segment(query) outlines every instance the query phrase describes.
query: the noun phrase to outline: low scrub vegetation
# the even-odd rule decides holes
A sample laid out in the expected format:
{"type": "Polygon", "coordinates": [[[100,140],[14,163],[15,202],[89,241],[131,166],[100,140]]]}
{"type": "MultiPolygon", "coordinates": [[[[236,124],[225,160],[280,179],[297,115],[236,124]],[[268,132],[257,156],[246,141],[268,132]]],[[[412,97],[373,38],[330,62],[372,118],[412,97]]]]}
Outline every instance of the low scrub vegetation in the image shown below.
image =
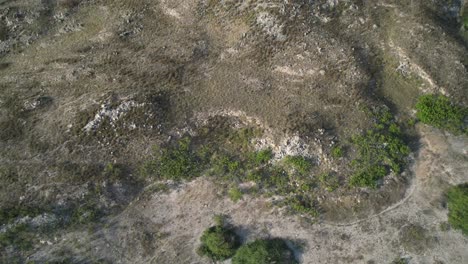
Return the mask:
{"type": "Polygon", "coordinates": [[[290,166],[297,172],[304,175],[305,174],[311,170],[312,164],[307,158],[300,156],[287,156],[284,161],[286,165],[288,165],[290,166]]]}
{"type": "Polygon", "coordinates": [[[343,148],[339,146],[336,146],[331,149],[331,154],[333,158],[339,158],[343,157],[344,153],[343,148]]]}
{"type": "Polygon", "coordinates": [[[229,189],[228,193],[229,197],[233,202],[237,202],[242,199],[243,195],[243,194],[239,187],[234,187],[230,189],[229,189]]]}
{"type": "Polygon", "coordinates": [[[21,206],[17,205],[17,206],[8,207],[4,208],[0,208],[0,225],[9,224],[11,223],[18,218],[25,217],[34,217],[44,212],[42,211],[45,211],[37,207],[27,206],[21,206]]]}
{"type": "Polygon", "coordinates": [[[423,123],[442,129],[449,131],[456,134],[466,133],[468,132],[466,127],[465,120],[468,113],[468,109],[457,105],[450,101],[448,97],[441,95],[424,95],[419,98],[416,105],[417,113],[417,118],[423,123]]]}
{"type": "MultiPolygon", "coordinates": [[[[292,212],[314,218],[319,216],[319,205],[316,201],[316,196],[320,189],[332,192],[341,187],[338,175],[327,173],[312,176],[314,166],[310,158],[302,156],[286,156],[282,160],[271,162],[273,155],[272,149],[255,150],[251,142],[253,137],[259,137],[257,130],[244,128],[239,130],[227,129],[221,122],[221,129],[217,127],[201,128],[195,137],[183,137],[155,151],[153,158],[145,162],[141,169],[143,175],[152,177],[158,180],[170,180],[177,181],[190,180],[203,175],[214,177],[218,182],[225,186],[238,186],[243,182],[254,182],[255,194],[280,195],[285,199],[278,200],[275,204],[286,207],[292,212]]],[[[378,181],[391,172],[400,173],[405,164],[406,158],[410,151],[408,147],[403,140],[403,135],[393,117],[387,109],[373,111],[373,117],[376,121],[375,126],[362,135],[355,136],[352,140],[353,146],[357,154],[352,163],[353,172],[349,180],[351,186],[376,188],[378,181]]],[[[241,200],[244,193],[237,187],[232,187],[227,190],[228,197],[234,202],[241,200]]],[[[331,155],[336,158],[344,156],[343,146],[335,146],[331,151],[331,155]]],[[[114,171],[111,166],[107,171],[114,171]]]]}
{"type": "Polygon", "coordinates": [[[232,264],[269,264],[273,263],[282,264],[290,264],[297,263],[294,257],[293,251],[289,248],[284,240],[276,238],[277,239],[264,239],[256,240],[252,242],[246,244],[240,247],[232,259],[232,264]]]}
{"type": "Polygon", "coordinates": [[[450,224],[454,229],[458,229],[462,231],[464,235],[468,235],[468,184],[462,184],[464,185],[455,186],[450,189],[447,194],[448,200],[448,207],[449,211],[448,216],[448,220],[450,224]]]}
{"type": "Polygon", "coordinates": [[[182,180],[194,178],[198,176],[200,171],[199,162],[198,158],[191,148],[191,142],[189,138],[184,138],[179,140],[176,145],[165,148],[155,152],[156,159],[147,161],[142,168],[142,173],[145,175],[153,175],[161,179],[182,180]]]}
{"type": "Polygon", "coordinates": [[[349,182],[351,186],[376,188],[378,181],[391,172],[400,173],[405,164],[405,159],[411,151],[404,141],[400,128],[393,118],[388,109],[383,109],[373,112],[376,121],[374,128],[368,130],[362,135],[358,135],[352,138],[352,142],[358,154],[356,158],[350,163],[354,168],[354,173],[352,174],[349,182]]]}
{"type": "Polygon", "coordinates": [[[5,251],[7,247],[12,247],[17,250],[24,251],[30,250],[33,247],[34,233],[32,233],[32,228],[28,224],[24,223],[22,224],[18,224],[8,229],[4,232],[0,233],[0,247],[1,251],[5,251]]]}

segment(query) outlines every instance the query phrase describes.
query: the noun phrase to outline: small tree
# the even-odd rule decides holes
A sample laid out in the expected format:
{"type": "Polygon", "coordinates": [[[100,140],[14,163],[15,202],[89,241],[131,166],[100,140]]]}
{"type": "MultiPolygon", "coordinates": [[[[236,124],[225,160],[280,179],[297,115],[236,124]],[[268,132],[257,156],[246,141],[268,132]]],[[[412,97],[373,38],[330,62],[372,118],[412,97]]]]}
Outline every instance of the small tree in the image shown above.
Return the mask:
{"type": "Polygon", "coordinates": [[[206,256],[216,261],[221,260],[225,260],[232,257],[235,253],[240,244],[238,237],[233,230],[227,228],[220,225],[216,225],[211,227],[204,231],[203,235],[200,239],[202,244],[198,250],[198,253],[203,256],[206,256]]]}

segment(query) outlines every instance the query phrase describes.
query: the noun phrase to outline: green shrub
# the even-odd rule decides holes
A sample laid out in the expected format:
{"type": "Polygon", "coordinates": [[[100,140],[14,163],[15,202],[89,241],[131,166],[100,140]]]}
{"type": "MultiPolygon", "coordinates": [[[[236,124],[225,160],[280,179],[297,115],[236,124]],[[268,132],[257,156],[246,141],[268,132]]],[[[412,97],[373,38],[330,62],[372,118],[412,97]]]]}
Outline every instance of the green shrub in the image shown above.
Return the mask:
{"type": "Polygon", "coordinates": [[[141,172],[144,176],[155,175],[162,179],[169,180],[177,180],[190,179],[198,176],[200,172],[200,166],[198,156],[190,149],[191,142],[189,138],[183,138],[177,142],[176,146],[163,148],[160,155],[156,159],[145,162],[141,168],[141,172]]]}
{"type": "Polygon", "coordinates": [[[108,163],[105,167],[103,171],[103,176],[107,179],[113,181],[121,180],[122,179],[124,175],[124,171],[122,165],[118,164],[110,163],[108,163]]]}
{"type": "Polygon", "coordinates": [[[468,184],[462,184],[464,185],[455,186],[451,188],[448,192],[448,207],[449,211],[448,216],[448,220],[451,226],[456,229],[460,229],[463,233],[463,234],[468,235],[468,184]]]}
{"type": "Polygon", "coordinates": [[[343,157],[344,153],[342,148],[340,146],[336,146],[331,149],[331,154],[333,158],[338,158],[343,157]]]}
{"type": "Polygon", "coordinates": [[[263,171],[266,175],[263,180],[263,184],[270,188],[274,188],[279,193],[284,193],[282,194],[289,192],[290,183],[290,179],[288,174],[285,170],[280,167],[271,167],[263,171]]]}
{"type": "Polygon", "coordinates": [[[252,153],[250,159],[253,164],[257,166],[268,163],[272,158],[273,156],[271,149],[264,149],[266,150],[261,150],[257,152],[252,153]]]}
{"type": "Polygon", "coordinates": [[[223,226],[225,225],[227,216],[223,214],[216,214],[215,216],[214,214],[213,221],[214,221],[216,226],[223,226]]]}
{"type": "Polygon", "coordinates": [[[203,234],[200,239],[202,244],[198,250],[198,253],[203,256],[206,256],[210,258],[215,261],[228,259],[234,255],[236,251],[240,244],[238,236],[234,232],[233,230],[217,225],[205,230],[203,234]]]}
{"type": "Polygon", "coordinates": [[[299,173],[303,175],[309,172],[312,167],[312,163],[309,160],[302,156],[287,156],[284,161],[286,165],[288,165],[290,166],[299,173]]]}
{"type": "Polygon", "coordinates": [[[416,105],[417,113],[417,117],[421,122],[438,128],[445,129],[453,133],[458,134],[465,132],[465,127],[464,120],[467,114],[467,109],[456,105],[450,101],[448,97],[440,95],[424,95],[419,97],[418,101],[416,105]]]}
{"type": "Polygon", "coordinates": [[[23,223],[10,228],[5,231],[0,233],[0,249],[4,250],[7,247],[11,246],[15,248],[24,251],[29,250],[33,247],[33,242],[34,234],[31,233],[32,231],[29,225],[23,223]]]}
{"type": "Polygon", "coordinates": [[[316,217],[320,214],[316,208],[313,203],[308,197],[300,195],[296,195],[298,196],[290,197],[287,201],[287,203],[293,212],[302,214],[307,215],[311,217],[316,217]]]}
{"type": "Polygon", "coordinates": [[[45,212],[45,211],[37,207],[25,206],[14,206],[12,207],[0,208],[0,225],[11,223],[17,218],[21,217],[25,217],[28,216],[32,218],[40,214],[45,212]]]}
{"type": "Polygon", "coordinates": [[[96,204],[91,202],[89,202],[72,209],[70,217],[70,224],[75,225],[84,225],[91,224],[95,222],[101,217],[103,216],[103,212],[99,209],[98,209],[96,204]]]}
{"type": "Polygon", "coordinates": [[[391,171],[399,174],[406,163],[405,159],[410,154],[410,149],[404,141],[399,127],[392,117],[388,109],[382,109],[374,112],[373,114],[376,120],[375,126],[362,135],[357,135],[352,138],[352,142],[356,150],[358,155],[351,163],[354,169],[349,182],[351,186],[365,187],[369,187],[373,188],[377,187],[377,181],[384,177],[391,171]]]}
{"type": "Polygon", "coordinates": [[[210,160],[211,174],[217,177],[226,176],[225,179],[231,180],[239,178],[241,173],[243,169],[242,163],[234,158],[224,154],[215,153],[210,160]]]}
{"type": "Polygon", "coordinates": [[[239,187],[234,187],[230,189],[229,188],[228,194],[229,198],[234,202],[236,202],[243,198],[243,194],[239,187]]]}
{"type": "Polygon", "coordinates": [[[331,192],[337,189],[339,186],[338,178],[336,176],[329,173],[323,173],[317,176],[320,183],[327,191],[331,192]]]}
{"type": "Polygon", "coordinates": [[[295,259],[292,251],[287,245],[285,241],[281,239],[262,239],[260,240],[256,240],[240,247],[232,259],[232,264],[273,264],[271,263],[280,264],[288,264],[297,263],[295,259]]]}
{"type": "Polygon", "coordinates": [[[350,184],[351,186],[360,187],[367,187],[376,188],[377,186],[377,181],[387,175],[387,170],[382,166],[377,165],[375,166],[370,166],[353,174],[350,179],[350,184]]]}

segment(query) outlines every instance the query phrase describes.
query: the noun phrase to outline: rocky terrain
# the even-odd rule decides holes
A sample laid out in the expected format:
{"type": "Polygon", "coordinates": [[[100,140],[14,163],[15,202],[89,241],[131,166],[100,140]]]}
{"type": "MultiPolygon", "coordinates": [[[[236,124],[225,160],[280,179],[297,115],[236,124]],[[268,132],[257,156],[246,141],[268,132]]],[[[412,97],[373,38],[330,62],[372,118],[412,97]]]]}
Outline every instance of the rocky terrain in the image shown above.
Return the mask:
{"type": "MultiPolygon", "coordinates": [[[[449,219],[449,189],[468,182],[468,73],[468,2],[460,0],[405,1],[387,0],[242,0],[0,0],[0,263],[211,263],[215,261],[198,253],[202,232],[214,224],[213,217],[223,215],[243,243],[261,238],[284,238],[299,263],[468,263],[468,236],[449,219]],[[422,118],[423,107],[416,107],[422,95],[441,95],[449,101],[460,121],[442,124],[422,118]]],[[[452,120],[448,113],[442,120],[452,120]]]]}

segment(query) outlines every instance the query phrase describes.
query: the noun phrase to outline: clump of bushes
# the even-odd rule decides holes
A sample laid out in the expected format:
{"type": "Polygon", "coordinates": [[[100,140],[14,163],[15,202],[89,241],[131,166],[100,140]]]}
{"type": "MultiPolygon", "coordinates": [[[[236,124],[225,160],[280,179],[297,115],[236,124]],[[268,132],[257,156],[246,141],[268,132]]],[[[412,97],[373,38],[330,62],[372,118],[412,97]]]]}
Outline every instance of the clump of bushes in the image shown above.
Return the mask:
{"type": "Polygon", "coordinates": [[[382,109],[374,112],[374,117],[376,121],[374,128],[368,130],[365,134],[354,136],[352,142],[357,151],[358,155],[351,163],[354,168],[354,172],[351,176],[349,183],[352,186],[377,188],[377,182],[391,171],[395,173],[400,173],[406,162],[404,161],[411,151],[403,140],[403,136],[399,127],[388,109],[382,109]]]}
{"type": "Polygon", "coordinates": [[[228,259],[232,257],[235,253],[240,244],[239,238],[232,229],[223,226],[223,220],[220,223],[205,230],[203,234],[200,239],[202,243],[198,250],[198,253],[203,256],[206,256],[210,258],[215,261],[220,261],[228,259]]]}
{"type": "Polygon", "coordinates": [[[276,238],[277,239],[260,239],[246,244],[240,247],[232,259],[232,264],[269,264],[273,263],[280,264],[288,264],[297,263],[295,259],[292,250],[289,248],[284,240],[276,238]]]}
{"type": "Polygon", "coordinates": [[[304,175],[309,172],[312,167],[312,163],[306,158],[302,156],[287,156],[284,161],[286,165],[290,166],[297,172],[303,175],[304,175]]]}
{"type": "Polygon", "coordinates": [[[18,218],[23,217],[29,216],[30,217],[34,217],[44,212],[44,210],[38,207],[24,206],[17,205],[17,206],[8,207],[4,208],[0,208],[0,225],[7,224],[11,223],[18,218]]]}
{"type": "Polygon", "coordinates": [[[232,264],[268,264],[272,263],[281,264],[291,264],[296,263],[293,253],[284,240],[278,238],[270,239],[259,239],[249,243],[242,245],[240,239],[236,234],[234,228],[226,226],[224,215],[214,215],[215,225],[205,230],[200,238],[201,246],[196,250],[199,255],[208,257],[214,261],[223,261],[232,258],[232,264]]]}
{"type": "Polygon", "coordinates": [[[195,178],[199,175],[200,171],[199,161],[198,157],[191,148],[191,140],[188,138],[184,138],[179,140],[176,145],[162,149],[160,153],[156,153],[156,159],[147,161],[142,168],[142,175],[154,175],[161,179],[179,180],[195,178]]]}
{"type": "Polygon", "coordinates": [[[23,224],[18,224],[8,229],[4,232],[0,233],[0,250],[4,251],[8,247],[12,247],[19,250],[26,251],[31,249],[33,245],[34,234],[32,232],[32,228],[28,224],[22,223],[23,224]]]}
{"type": "Polygon", "coordinates": [[[416,117],[423,123],[458,134],[463,133],[467,133],[466,126],[464,121],[468,113],[468,109],[457,105],[450,101],[448,97],[441,95],[424,95],[419,98],[416,107],[417,112],[416,117]]]}
{"type": "Polygon", "coordinates": [[[450,224],[453,228],[458,229],[462,231],[464,235],[468,235],[468,184],[462,184],[464,185],[455,186],[451,188],[448,192],[447,196],[448,200],[448,207],[449,211],[448,216],[448,220],[450,224]]]}

